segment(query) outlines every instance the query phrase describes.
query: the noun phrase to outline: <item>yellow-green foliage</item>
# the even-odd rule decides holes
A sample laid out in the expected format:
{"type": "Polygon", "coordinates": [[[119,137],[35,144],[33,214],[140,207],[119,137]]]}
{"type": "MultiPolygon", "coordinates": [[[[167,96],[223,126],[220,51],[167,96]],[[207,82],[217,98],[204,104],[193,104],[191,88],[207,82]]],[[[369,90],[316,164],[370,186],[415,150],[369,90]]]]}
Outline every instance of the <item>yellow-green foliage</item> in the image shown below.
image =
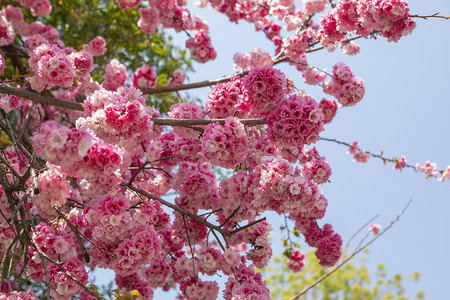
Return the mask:
{"type": "MultiPolygon", "coordinates": [[[[409,299],[404,295],[403,280],[402,275],[396,273],[392,278],[388,278],[384,265],[379,264],[377,272],[372,278],[364,264],[367,260],[367,251],[358,262],[350,261],[345,264],[333,274],[303,295],[300,299],[318,299],[329,300],[334,299],[357,300],[366,299],[370,300],[375,299],[386,300],[391,299],[400,300],[409,299]]],[[[290,299],[330,270],[320,266],[312,251],[308,251],[306,255],[304,269],[298,273],[294,273],[286,267],[287,258],[282,255],[274,258],[269,268],[264,271],[263,274],[270,290],[273,299],[290,299]]],[[[410,279],[414,281],[418,281],[420,273],[416,272],[410,275],[410,279]]],[[[413,299],[424,299],[424,293],[419,291],[413,299]]]]}

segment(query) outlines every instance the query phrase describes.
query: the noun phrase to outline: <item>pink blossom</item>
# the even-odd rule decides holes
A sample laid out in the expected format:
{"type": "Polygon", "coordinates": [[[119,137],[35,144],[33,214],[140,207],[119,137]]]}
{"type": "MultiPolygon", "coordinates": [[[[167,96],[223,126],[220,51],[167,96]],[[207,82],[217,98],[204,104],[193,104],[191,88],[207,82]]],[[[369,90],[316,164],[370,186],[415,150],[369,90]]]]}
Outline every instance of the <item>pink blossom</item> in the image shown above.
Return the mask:
{"type": "Polygon", "coordinates": [[[81,78],[87,76],[94,68],[94,63],[92,54],[87,51],[82,50],[82,51],[72,53],[69,57],[72,59],[75,66],[75,75],[77,78],[81,78]]]}
{"type": "Polygon", "coordinates": [[[328,0],[303,0],[303,7],[305,11],[309,14],[313,14],[321,12],[325,10],[327,5],[328,0]]]}
{"type": "Polygon", "coordinates": [[[126,80],[127,80],[127,72],[126,67],[122,64],[116,59],[112,59],[107,65],[105,70],[104,79],[102,85],[106,90],[110,90],[112,91],[124,85],[126,80]]]}
{"type": "Polygon", "coordinates": [[[235,53],[233,57],[234,65],[234,69],[237,71],[240,67],[244,71],[249,71],[254,68],[259,67],[271,66],[273,64],[273,60],[270,53],[262,51],[260,48],[255,48],[252,52],[248,53],[235,53]]]}
{"type": "Polygon", "coordinates": [[[400,170],[406,166],[406,158],[405,156],[401,156],[401,157],[397,159],[395,158],[393,159],[396,164],[393,167],[394,170],[399,170],[400,168],[400,170]]]}
{"type": "Polygon", "coordinates": [[[309,47],[308,40],[312,37],[308,34],[312,32],[305,30],[301,31],[301,32],[294,35],[290,37],[285,37],[282,41],[282,51],[286,53],[284,54],[292,60],[297,61],[301,61],[306,49],[309,47]]]}
{"type": "Polygon", "coordinates": [[[36,152],[45,159],[56,165],[67,166],[74,164],[81,161],[87,153],[93,143],[91,141],[92,137],[85,127],[77,129],[70,129],[65,126],[60,126],[54,121],[53,120],[42,123],[39,132],[34,133],[33,137],[30,138],[36,152]]]}
{"type": "Polygon", "coordinates": [[[317,249],[315,252],[316,257],[319,259],[319,264],[324,267],[330,267],[336,264],[339,259],[340,259],[341,255],[341,248],[343,241],[340,235],[336,233],[334,234],[323,238],[319,240],[316,244],[317,249]]]}
{"type": "Polygon", "coordinates": [[[353,142],[351,146],[350,145],[348,152],[346,153],[351,154],[355,154],[359,149],[359,142],[355,141],[356,142],[353,142]]]}
{"type": "Polygon", "coordinates": [[[370,153],[367,152],[363,150],[358,150],[354,155],[354,160],[359,163],[366,163],[367,161],[370,157],[370,153]]]}
{"type": "Polygon", "coordinates": [[[297,250],[293,252],[286,264],[287,264],[288,269],[289,269],[296,273],[302,270],[302,269],[304,265],[305,254],[301,252],[298,250],[297,250]]]}
{"type": "Polygon", "coordinates": [[[123,293],[130,292],[137,290],[142,300],[149,300],[153,299],[154,290],[149,286],[147,280],[143,277],[141,273],[135,271],[135,273],[125,276],[116,275],[115,281],[119,290],[119,294],[123,293]]]}
{"type": "Polygon", "coordinates": [[[279,102],[284,98],[286,85],[287,83],[285,75],[280,71],[271,67],[253,68],[245,78],[244,76],[243,83],[248,92],[248,105],[251,112],[265,116],[278,105],[279,102]]]}
{"type": "Polygon", "coordinates": [[[319,107],[321,108],[324,115],[324,121],[323,119],[324,124],[326,124],[331,123],[337,112],[338,106],[335,101],[331,100],[326,100],[324,97],[319,103],[319,107]]]}
{"type": "Polygon", "coordinates": [[[228,280],[225,285],[225,289],[223,293],[224,300],[239,299],[251,299],[270,300],[270,293],[262,277],[261,273],[255,273],[253,265],[247,266],[242,263],[239,266],[235,267],[235,272],[229,276],[228,280]]]}
{"type": "Polygon", "coordinates": [[[141,0],[117,0],[118,5],[119,3],[120,8],[125,9],[129,9],[137,7],[140,4],[141,0]]]}
{"type": "Polygon", "coordinates": [[[151,264],[147,267],[142,268],[141,275],[146,279],[148,283],[152,288],[156,288],[165,284],[166,283],[168,278],[171,273],[171,269],[169,265],[163,260],[162,259],[158,259],[151,264]]]}
{"type": "Polygon", "coordinates": [[[0,74],[2,74],[6,68],[6,64],[4,59],[2,55],[0,55],[0,74]]]}
{"type": "Polygon", "coordinates": [[[150,8],[142,7],[140,9],[139,7],[140,18],[138,21],[138,26],[142,29],[144,33],[150,34],[154,34],[159,24],[159,14],[157,9],[153,7],[150,8]]]}
{"type": "Polygon", "coordinates": [[[345,43],[342,45],[343,53],[349,55],[355,55],[359,53],[360,51],[360,46],[354,42],[352,40],[351,42],[345,43]]]}
{"type": "Polygon", "coordinates": [[[43,219],[50,219],[56,217],[58,213],[54,210],[59,208],[65,204],[66,200],[69,196],[70,188],[70,184],[65,177],[57,167],[50,166],[50,168],[38,175],[39,194],[31,196],[32,202],[38,213],[43,219]]]}
{"type": "Polygon", "coordinates": [[[183,83],[185,79],[185,75],[179,70],[175,70],[173,73],[173,77],[170,77],[168,80],[168,85],[179,85],[183,84],[183,83]]]}
{"type": "Polygon", "coordinates": [[[34,90],[42,91],[46,88],[50,88],[54,86],[64,87],[68,87],[72,85],[75,74],[75,66],[72,59],[67,55],[56,45],[43,44],[33,50],[29,60],[29,64],[31,71],[35,74],[32,76],[27,78],[34,90]]]}
{"type": "Polygon", "coordinates": [[[428,161],[427,161],[422,165],[418,163],[417,162],[415,166],[416,170],[424,173],[428,176],[426,177],[436,177],[438,173],[436,167],[436,163],[431,163],[428,161]]]}
{"type": "Polygon", "coordinates": [[[374,235],[378,235],[379,232],[381,228],[382,227],[378,224],[370,224],[369,229],[369,231],[373,233],[374,235]]]}
{"type": "Polygon", "coordinates": [[[202,152],[211,163],[226,168],[231,169],[243,161],[249,149],[249,145],[244,126],[237,118],[229,116],[225,120],[225,124],[221,125],[217,123],[209,124],[206,128],[201,139],[202,145],[202,152]]]}
{"type": "Polygon", "coordinates": [[[447,179],[449,179],[450,181],[450,164],[445,170],[441,171],[442,177],[438,179],[438,180],[442,182],[447,179]]]}
{"type": "MultiPolygon", "coordinates": [[[[81,292],[83,288],[71,279],[62,271],[55,265],[48,266],[48,274],[50,286],[51,288],[50,293],[51,297],[60,300],[67,299],[81,292]]],[[[88,275],[81,261],[76,258],[73,258],[62,264],[63,269],[65,270],[80,282],[84,285],[88,285],[88,275]]]]}
{"type": "Polygon", "coordinates": [[[236,116],[241,117],[246,115],[246,112],[242,111],[248,107],[248,102],[247,89],[243,86],[243,82],[239,77],[234,77],[231,81],[221,84],[216,85],[210,92],[208,95],[208,99],[204,106],[211,112],[207,115],[213,118],[225,118],[231,116],[236,116]]]}
{"type": "Polygon", "coordinates": [[[0,108],[1,108],[7,112],[8,112],[21,106],[22,104],[22,99],[14,95],[11,95],[0,93],[0,108]]]}
{"type": "Polygon", "coordinates": [[[15,34],[14,30],[11,24],[7,18],[4,11],[0,11],[0,46],[5,46],[10,44],[14,41],[15,34]]]}
{"type": "Polygon", "coordinates": [[[181,205],[183,208],[195,211],[199,209],[214,209],[217,205],[219,201],[217,193],[217,186],[215,181],[216,179],[214,174],[211,170],[211,166],[209,163],[201,162],[192,163],[188,162],[179,163],[179,171],[174,175],[173,188],[179,193],[181,197],[175,199],[176,205],[181,205]]]}
{"type": "Polygon", "coordinates": [[[139,89],[148,88],[152,88],[156,86],[157,78],[156,72],[155,71],[151,66],[147,64],[137,69],[133,74],[131,78],[132,83],[135,88],[141,88],[139,89]]]}
{"type": "Polygon", "coordinates": [[[308,162],[304,163],[301,172],[302,176],[309,180],[313,180],[315,183],[320,184],[327,182],[331,174],[331,168],[328,162],[322,155],[320,158],[315,158],[308,162]]]}
{"type": "MultiPolygon", "coordinates": [[[[205,117],[206,113],[199,105],[195,103],[182,102],[172,105],[168,114],[169,118],[186,119],[200,119],[205,117]]],[[[199,132],[195,130],[187,128],[181,126],[177,126],[172,129],[176,134],[182,137],[190,139],[194,139],[199,136],[199,132]]]]}
{"type": "Polygon", "coordinates": [[[89,52],[94,56],[98,56],[103,55],[106,51],[106,47],[105,49],[106,43],[106,42],[103,37],[97,36],[97,37],[91,40],[87,45],[83,45],[83,50],[85,50],[89,52]]]}
{"type": "Polygon", "coordinates": [[[322,71],[320,71],[317,69],[309,66],[308,65],[302,75],[306,84],[315,85],[316,85],[324,81],[327,75],[326,70],[322,71]]]}
{"type": "Polygon", "coordinates": [[[201,62],[204,63],[208,61],[216,59],[217,54],[212,45],[210,37],[207,34],[205,30],[201,30],[196,33],[195,38],[189,38],[186,42],[186,47],[192,51],[192,56],[196,58],[201,62]]]}
{"type": "Polygon", "coordinates": [[[319,139],[319,133],[324,130],[323,123],[323,113],[314,99],[308,96],[292,95],[280,102],[275,109],[270,112],[267,119],[268,127],[267,132],[269,139],[276,143],[280,147],[290,149],[301,147],[306,144],[309,145],[315,142],[319,139]]]}
{"type": "Polygon", "coordinates": [[[6,294],[2,293],[4,292],[0,293],[0,300],[35,300],[37,299],[35,293],[30,289],[27,291],[13,291],[10,293],[6,294]]]}
{"type": "Polygon", "coordinates": [[[180,289],[187,299],[194,299],[198,300],[205,299],[216,299],[219,292],[219,288],[217,282],[209,281],[204,281],[200,280],[197,276],[193,277],[187,278],[180,283],[180,289]]]}
{"type": "Polygon", "coordinates": [[[36,4],[31,7],[30,6],[31,11],[34,16],[42,17],[46,17],[47,16],[51,13],[52,9],[52,8],[51,4],[49,0],[38,0],[36,4]]]}

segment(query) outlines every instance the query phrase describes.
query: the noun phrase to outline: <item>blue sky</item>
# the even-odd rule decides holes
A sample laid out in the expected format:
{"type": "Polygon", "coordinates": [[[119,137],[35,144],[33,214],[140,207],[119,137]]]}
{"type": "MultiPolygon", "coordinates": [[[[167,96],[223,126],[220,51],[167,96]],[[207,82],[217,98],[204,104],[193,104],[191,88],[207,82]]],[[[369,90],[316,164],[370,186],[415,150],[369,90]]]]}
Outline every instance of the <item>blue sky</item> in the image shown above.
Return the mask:
{"type": "MultiPolygon", "coordinates": [[[[351,67],[355,75],[361,77],[365,81],[366,93],[364,99],[354,107],[340,109],[334,120],[320,136],[334,138],[347,142],[360,141],[360,148],[376,153],[383,151],[386,157],[405,155],[409,163],[433,161],[442,169],[450,164],[450,125],[449,121],[450,105],[448,98],[450,90],[450,59],[448,55],[450,47],[450,22],[442,19],[416,19],[417,27],[412,34],[395,43],[389,43],[383,37],[376,40],[359,40],[361,53],[352,57],[336,52],[319,51],[310,55],[308,60],[311,65],[330,70],[336,62],[343,61],[351,67]]],[[[343,236],[345,242],[363,224],[376,215],[381,215],[375,222],[387,226],[403,208],[408,200],[413,199],[410,207],[397,224],[370,247],[369,268],[375,270],[377,263],[385,263],[389,274],[400,273],[406,275],[418,270],[421,274],[419,284],[406,285],[408,296],[420,288],[426,292],[426,299],[441,299],[448,294],[447,285],[450,279],[450,262],[445,258],[450,245],[448,232],[450,205],[450,181],[441,183],[433,179],[426,180],[424,175],[407,168],[401,172],[392,170],[392,165],[384,166],[382,161],[372,158],[365,164],[355,163],[345,147],[329,142],[319,142],[316,147],[330,162],[333,172],[330,182],[321,188],[329,201],[328,213],[320,224],[329,223],[343,236]]],[[[273,46],[267,41],[262,32],[255,32],[252,26],[244,23],[237,25],[228,22],[226,17],[209,9],[188,7],[195,13],[210,23],[210,34],[218,56],[215,61],[195,66],[196,72],[188,75],[190,83],[233,74],[232,57],[235,52],[249,52],[256,47],[273,54],[273,46]]],[[[409,3],[411,14],[428,15],[439,11],[443,15],[450,15],[450,2],[443,0],[411,0],[409,3]]],[[[299,73],[289,66],[280,64],[276,66],[294,80],[296,86],[320,100],[323,95],[320,89],[304,85],[299,73]]],[[[205,99],[210,88],[189,91],[189,95],[205,99]]],[[[271,219],[274,229],[274,243],[280,237],[278,228],[281,220],[271,219]]],[[[181,32],[180,43],[184,43],[185,36],[181,32]]],[[[296,5],[302,4],[297,0],[296,5]]]]}
{"type": "MultiPolygon", "coordinates": [[[[351,67],[355,75],[362,78],[365,82],[366,92],[364,99],[354,107],[340,109],[334,120],[320,136],[350,142],[359,141],[361,148],[376,153],[383,151],[386,157],[405,155],[409,163],[432,161],[441,169],[450,164],[450,124],[449,120],[450,104],[448,97],[450,93],[450,59],[448,54],[450,47],[450,20],[434,19],[425,20],[416,19],[417,27],[412,34],[396,43],[389,43],[383,37],[376,40],[360,40],[361,53],[352,57],[341,54],[339,50],[333,53],[322,51],[311,54],[308,60],[311,65],[330,70],[336,62],[343,61],[351,67]]],[[[407,294],[411,296],[419,289],[426,291],[426,299],[442,299],[448,295],[448,285],[450,278],[450,262],[446,257],[450,244],[450,236],[448,232],[450,205],[450,181],[441,183],[434,179],[426,180],[424,175],[407,168],[401,172],[392,170],[392,164],[384,166],[382,161],[372,158],[365,164],[355,163],[345,147],[329,142],[319,142],[316,146],[329,161],[333,172],[330,183],[323,185],[322,189],[329,202],[327,213],[320,224],[331,223],[336,231],[342,235],[345,243],[360,226],[376,215],[381,215],[375,222],[385,227],[403,208],[408,200],[413,199],[410,207],[397,224],[371,246],[368,267],[374,271],[378,263],[384,263],[389,274],[400,273],[406,275],[418,270],[421,274],[419,284],[406,284],[407,294]]],[[[209,9],[194,8],[189,4],[191,11],[210,23],[210,34],[218,55],[216,60],[203,65],[195,64],[196,73],[188,74],[190,83],[233,74],[232,57],[235,52],[250,52],[255,46],[273,54],[273,46],[267,41],[262,32],[255,32],[250,24],[231,25],[223,15],[209,9]]],[[[448,0],[409,0],[411,13],[425,15],[439,12],[443,15],[450,15],[450,6],[448,0]]],[[[297,87],[304,90],[319,101],[323,95],[320,89],[304,85],[299,73],[293,68],[282,64],[276,66],[293,79],[297,87]]],[[[282,219],[271,218],[274,229],[274,244],[281,236],[278,229],[282,219]]],[[[205,99],[209,88],[188,91],[188,95],[205,99]]],[[[176,41],[184,45],[185,33],[178,33],[176,41]]],[[[274,246],[274,251],[280,251],[281,247],[274,246]]],[[[301,5],[301,1],[297,0],[296,5],[301,5]]]]}

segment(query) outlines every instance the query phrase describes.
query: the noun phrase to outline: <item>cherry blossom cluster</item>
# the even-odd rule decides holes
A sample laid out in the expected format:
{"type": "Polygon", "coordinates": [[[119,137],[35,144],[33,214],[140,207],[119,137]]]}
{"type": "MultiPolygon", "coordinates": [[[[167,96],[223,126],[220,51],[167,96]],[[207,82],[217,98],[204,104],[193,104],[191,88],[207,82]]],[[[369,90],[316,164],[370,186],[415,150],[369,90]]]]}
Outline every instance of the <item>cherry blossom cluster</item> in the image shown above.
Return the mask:
{"type": "Polygon", "coordinates": [[[128,77],[126,67],[122,64],[116,59],[112,59],[107,65],[105,70],[104,79],[104,80],[101,86],[107,90],[109,90],[113,91],[124,85],[128,77]]]}
{"type": "Polygon", "coordinates": [[[240,68],[243,71],[249,71],[254,68],[260,67],[271,66],[273,63],[273,59],[270,53],[262,51],[260,48],[255,48],[252,52],[248,53],[235,53],[233,57],[234,64],[234,68],[236,71],[240,68]]]}
{"type": "MultiPolygon", "coordinates": [[[[185,102],[183,102],[172,105],[168,114],[169,117],[179,119],[200,119],[204,117],[206,113],[198,104],[185,102]]],[[[178,136],[183,137],[187,139],[194,139],[199,136],[199,132],[193,129],[177,126],[173,130],[178,136]]]]}
{"type": "Polygon", "coordinates": [[[160,205],[155,202],[149,202],[144,204],[136,209],[132,209],[130,205],[130,201],[124,194],[119,194],[115,196],[106,195],[101,198],[96,208],[89,207],[85,208],[85,215],[87,223],[87,227],[91,229],[97,246],[90,248],[90,252],[96,264],[103,268],[112,268],[118,276],[123,277],[132,275],[143,265],[148,265],[158,261],[162,254],[162,242],[160,234],[165,230],[169,224],[169,218],[160,205]],[[107,250],[106,253],[102,248],[107,250]]]}
{"type": "Polygon", "coordinates": [[[50,88],[54,86],[65,87],[69,87],[73,84],[73,80],[75,76],[75,66],[73,61],[65,51],[57,46],[45,43],[34,49],[30,57],[29,62],[30,70],[35,74],[28,79],[33,90],[42,91],[46,88],[50,88]]]}
{"type": "Polygon", "coordinates": [[[354,156],[354,160],[359,163],[366,163],[367,161],[370,157],[370,153],[367,152],[363,150],[359,149],[359,142],[355,141],[355,143],[354,141],[350,147],[349,146],[348,154],[353,154],[354,156]]]}
{"type": "Polygon", "coordinates": [[[406,162],[406,158],[405,156],[401,156],[401,157],[397,159],[398,158],[395,158],[393,159],[396,164],[393,167],[394,170],[400,170],[406,166],[407,160],[406,162]]]}
{"type": "Polygon", "coordinates": [[[151,146],[153,140],[157,138],[161,133],[163,129],[159,126],[154,126],[151,117],[160,117],[159,113],[151,107],[145,106],[145,100],[141,91],[131,87],[123,87],[114,92],[100,89],[89,95],[83,105],[85,109],[85,117],[77,119],[77,126],[80,127],[86,126],[93,130],[97,136],[101,138],[107,142],[127,149],[128,153],[133,156],[143,155],[145,151],[147,156],[155,158],[153,152],[158,150],[151,146]],[[134,146],[141,143],[145,148],[134,146]]]}
{"type": "Polygon", "coordinates": [[[354,76],[349,66],[348,66],[341,62],[340,62],[333,66],[333,75],[331,80],[326,82],[323,86],[324,93],[330,94],[334,96],[338,99],[339,104],[343,106],[352,106],[361,101],[365,93],[364,83],[362,79],[354,76]]]}
{"type": "Polygon", "coordinates": [[[205,156],[212,164],[226,168],[233,169],[238,164],[242,163],[249,149],[249,145],[244,126],[236,117],[226,117],[224,126],[217,123],[208,125],[205,130],[201,139],[202,145],[202,152],[205,156]]]}
{"type": "Polygon", "coordinates": [[[218,189],[215,183],[216,178],[211,169],[212,168],[211,164],[204,162],[198,162],[194,163],[186,162],[181,162],[179,165],[179,170],[174,177],[173,188],[181,195],[175,199],[175,203],[181,207],[189,210],[196,211],[199,209],[214,209],[218,207],[218,189]]]}
{"type": "Polygon", "coordinates": [[[45,17],[49,15],[51,13],[52,9],[52,8],[51,4],[49,0],[14,0],[20,3],[20,5],[21,5],[31,10],[32,14],[35,16],[41,17],[45,17]]]}
{"type": "Polygon", "coordinates": [[[119,3],[120,8],[125,9],[131,9],[136,7],[140,5],[141,0],[117,0],[118,5],[119,3]]]}
{"type": "Polygon", "coordinates": [[[2,94],[0,94],[0,108],[8,112],[17,108],[20,107],[22,102],[20,98],[14,95],[2,94]]]}
{"type": "Polygon", "coordinates": [[[92,145],[92,137],[87,128],[83,127],[77,129],[73,128],[71,129],[65,126],[59,126],[55,121],[51,120],[41,124],[40,131],[36,133],[30,138],[33,144],[35,151],[44,159],[53,164],[65,167],[79,163],[85,156],[92,145]]]}
{"type": "Polygon", "coordinates": [[[36,298],[36,296],[34,292],[30,289],[27,291],[13,291],[10,293],[0,293],[0,300],[35,300],[36,298]]]}
{"type": "Polygon", "coordinates": [[[107,143],[90,133],[86,127],[82,127],[78,129],[70,129],[65,126],[60,126],[53,120],[43,123],[39,132],[34,135],[31,139],[36,152],[51,163],[61,166],[63,173],[72,176],[85,179],[95,184],[99,191],[107,191],[116,186],[121,182],[122,178],[120,172],[125,172],[130,163],[127,155],[126,157],[124,149],[107,143]]]}
{"type": "Polygon", "coordinates": [[[267,116],[271,110],[278,106],[278,103],[282,101],[285,95],[285,91],[287,82],[284,74],[280,71],[271,67],[263,67],[259,68],[253,68],[245,78],[244,76],[243,83],[248,92],[248,105],[251,113],[255,114],[259,114],[263,116],[267,116]]]}
{"type": "Polygon", "coordinates": [[[291,95],[280,102],[269,114],[267,118],[268,127],[267,132],[269,139],[275,143],[278,147],[287,149],[302,148],[305,144],[309,145],[318,141],[320,132],[324,131],[324,125],[323,121],[324,117],[323,113],[316,101],[311,96],[297,95],[291,95]]]}
{"type": "Polygon", "coordinates": [[[338,106],[336,102],[332,100],[328,100],[323,98],[319,103],[319,107],[321,108],[324,115],[323,123],[326,124],[331,123],[331,122],[334,118],[335,117],[337,112],[338,106]]]}
{"type": "Polygon", "coordinates": [[[409,13],[408,3],[403,0],[387,0],[365,1],[350,0],[346,1],[339,1],[336,6],[325,15],[322,16],[320,20],[322,27],[319,33],[320,40],[325,47],[329,49],[333,49],[346,38],[346,33],[354,31],[358,34],[364,36],[369,34],[374,31],[378,32],[389,41],[397,42],[401,37],[410,34],[416,26],[409,13]]]}
{"type": "Polygon", "coordinates": [[[92,40],[87,44],[83,46],[83,50],[87,51],[93,55],[94,56],[99,56],[103,55],[106,51],[106,42],[103,37],[98,36],[92,40]]]}
{"type": "Polygon", "coordinates": [[[156,86],[157,78],[157,76],[155,70],[149,65],[144,65],[136,70],[133,74],[131,78],[132,83],[135,88],[141,88],[139,89],[148,88],[152,88],[156,86]]]}
{"type": "Polygon", "coordinates": [[[299,217],[291,214],[291,218],[295,219],[296,228],[303,234],[308,245],[317,249],[315,253],[316,256],[319,260],[319,265],[326,267],[331,267],[341,258],[341,248],[343,240],[339,234],[335,233],[331,225],[326,223],[323,228],[319,228],[315,221],[316,220],[299,217]]]}
{"type": "Polygon", "coordinates": [[[116,276],[115,282],[119,290],[119,294],[137,290],[140,296],[144,299],[153,299],[154,290],[148,286],[146,279],[137,272],[127,276],[116,276]]]}
{"type": "Polygon", "coordinates": [[[305,254],[299,251],[300,250],[295,250],[291,255],[289,259],[286,263],[286,264],[288,268],[289,269],[296,273],[301,271],[303,268],[304,264],[305,254]]]}
{"type": "Polygon", "coordinates": [[[141,7],[140,9],[139,7],[140,18],[137,23],[144,33],[150,34],[154,34],[159,24],[159,14],[157,9],[153,7],[149,8],[147,8],[141,7]]]}
{"type": "Polygon", "coordinates": [[[247,89],[243,84],[243,80],[237,77],[233,77],[231,81],[217,85],[208,93],[208,99],[204,105],[210,110],[208,115],[212,118],[225,118],[231,116],[245,117],[249,103],[248,102],[247,89]]]}
{"type": "Polygon", "coordinates": [[[11,44],[14,40],[15,34],[13,27],[9,21],[8,20],[7,16],[4,11],[0,11],[0,34],[1,32],[0,39],[0,45],[3,46],[11,44]]]}
{"type": "Polygon", "coordinates": [[[315,14],[323,11],[326,9],[328,2],[327,0],[304,0],[302,1],[304,10],[309,14],[315,14]]]}
{"type": "Polygon", "coordinates": [[[179,70],[175,70],[173,73],[173,77],[170,77],[168,80],[168,85],[179,85],[183,84],[183,83],[185,79],[185,75],[179,70]]]}
{"type": "Polygon", "coordinates": [[[40,215],[42,219],[49,220],[57,216],[56,210],[65,204],[66,200],[70,195],[70,183],[57,167],[51,166],[41,174],[39,174],[38,181],[39,193],[32,196],[33,209],[36,209],[36,214],[40,215]]]}
{"type": "Polygon", "coordinates": [[[186,41],[186,47],[192,51],[192,55],[200,61],[200,62],[204,63],[208,61],[213,60],[217,57],[217,54],[211,43],[211,39],[204,30],[200,30],[195,34],[194,38],[191,38],[186,41]]]}
{"type": "Polygon", "coordinates": [[[429,177],[437,177],[438,174],[437,167],[436,163],[431,163],[428,161],[427,161],[423,164],[416,163],[415,167],[417,171],[419,171],[424,173],[429,177]]]}
{"type": "Polygon", "coordinates": [[[328,162],[325,157],[316,155],[309,160],[303,160],[303,165],[301,171],[302,176],[309,180],[313,180],[316,184],[322,184],[328,181],[328,180],[331,175],[331,168],[328,162]]]}
{"type": "Polygon", "coordinates": [[[270,295],[269,291],[265,285],[263,281],[261,273],[256,273],[252,266],[248,267],[242,262],[238,267],[236,273],[235,271],[235,276],[230,276],[226,284],[226,288],[224,292],[224,300],[239,299],[253,299],[270,300],[270,295]]]}

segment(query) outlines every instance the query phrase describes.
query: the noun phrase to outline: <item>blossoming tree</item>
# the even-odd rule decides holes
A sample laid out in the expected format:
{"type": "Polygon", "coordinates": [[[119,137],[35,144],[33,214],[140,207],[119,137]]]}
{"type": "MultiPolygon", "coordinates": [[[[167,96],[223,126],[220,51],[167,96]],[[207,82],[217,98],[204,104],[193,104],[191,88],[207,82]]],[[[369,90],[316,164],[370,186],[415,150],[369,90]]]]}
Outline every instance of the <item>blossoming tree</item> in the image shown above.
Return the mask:
{"type": "MultiPolygon", "coordinates": [[[[191,67],[182,50],[161,44],[163,29],[172,29],[187,36],[186,47],[194,58],[204,64],[218,56],[208,33],[208,24],[187,9],[185,1],[94,1],[91,11],[114,10],[108,17],[112,27],[120,25],[121,18],[134,19],[125,43],[99,35],[81,44],[76,37],[70,37],[70,27],[83,22],[81,18],[65,23],[51,13],[68,13],[63,1],[21,0],[2,4],[0,29],[1,69],[4,75],[0,84],[1,142],[0,169],[1,241],[2,299],[31,299],[42,294],[57,299],[67,299],[78,294],[81,299],[102,298],[88,283],[88,269],[105,268],[114,270],[120,294],[136,291],[145,299],[152,298],[154,288],[179,289],[187,299],[216,299],[219,294],[219,286],[212,276],[223,273],[227,278],[223,295],[225,299],[269,299],[269,291],[256,268],[265,268],[273,255],[269,236],[272,226],[263,213],[272,211],[289,218],[314,252],[322,267],[332,267],[340,260],[343,240],[330,224],[323,224],[328,201],[319,186],[328,181],[332,171],[326,159],[314,145],[340,108],[357,105],[365,94],[364,82],[344,63],[336,61],[330,73],[308,64],[308,54],[317,51],[340,51],[353,56],[359,52],[358,39],[379,37],[395,43],[416,28],[415,18],[447,18],[437,14],[429,16],[412,15],[405,0],[304,0],[301,4],[288,1],[200,1],[199,6],[208,6],[227,16],[231,22],[250,22],[273,43],[274,55],[259,50],[234,56],[236,72],[227,77],[194,83],[185,83],[185,72],[191,67]],[[283,64],[294,65],[307,85],[321,87],[330,98],[317,101],[280,70],[283,64]],[[177,92],[205,86],[213,86],[202,106],[194,101],[177,101],[177,92]],[[133,42],[134,33],[149,40],[129,52],[120,49],[133,42]],[[180,61],[170,56],[175,50],[180,52],[180,61]],[[35,282],[35,290],[27,289],[30,282],[35,282]]],[[[371,155],[392,163],[395,169],[414,168],[442,181],[450,178],[450,166],[439,171],[433,163],[410,165],[404,157],[390,158],[361,150],[357,142],[350,144],[334,140],[347,146],[357,162],[365,162],[371,155]]],[[[304,256],[293,250],[287,267],[300,271],[304,256]]],[[[76,4],[68,4],[74,11],[76,4]]]]}

